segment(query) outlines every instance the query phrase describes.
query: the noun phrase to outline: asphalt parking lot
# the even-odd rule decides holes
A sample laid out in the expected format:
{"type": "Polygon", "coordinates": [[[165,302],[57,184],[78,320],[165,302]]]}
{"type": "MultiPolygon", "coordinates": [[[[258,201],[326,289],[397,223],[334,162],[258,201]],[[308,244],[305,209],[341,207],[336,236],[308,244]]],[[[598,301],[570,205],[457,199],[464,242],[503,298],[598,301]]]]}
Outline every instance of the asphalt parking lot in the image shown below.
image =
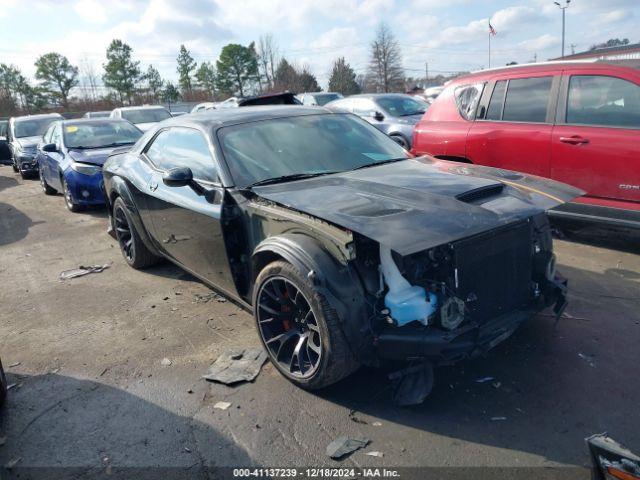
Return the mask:
{"type": "Polygon", "coordinates": [[[255,382],[232,388],[206,382],[201,377],[218,354],[230,348],[259,345],[251,316],[230,302],[219,301],[205,285],[168,263],[142,272],[127,267],[114,240],[106,234],[106,212],[98,209],[74,215],[66,210],[61,196],[43,196],[37,180],[21,180],[7,167],[0,167],[0,352],[11,385],[7,406],[0,415],[0,446],[0,466],[19,458],[18,467],[76,467],[96,472],[113,467],[173,467],[196,475],[204,467],[287,466],[580,467],[589,465],[583,438],[604,431],[633,450],[640,451],[640,383],[638,372],[640,333],[640,241],[610,232],[583,232],[555,242],[560,271],[569,279],[571,290],[567,316],[555,328],[550,314],[537,316],[485,358],[437,370],[435,392],[420,407],[398,408],[391,404],[384,372],[366,369],[320,393],[309,393],[292,386],[267,362],[255,382]],[[324,450],[333,439],[345,435],[370,438],[371,444],[340,463],[329,459],[324,450]],[[106,271],[62,282],[57,277],[62,270],[93,264],[111,264],[106,271]],[[232,403],[227,411],[212,408],[219,400],[232,403]],[[371,451],[384,452],[382,458],[364,455],[371,451]],[[475,380],[490,376],[494,379],[480,384],[475,380]]]}

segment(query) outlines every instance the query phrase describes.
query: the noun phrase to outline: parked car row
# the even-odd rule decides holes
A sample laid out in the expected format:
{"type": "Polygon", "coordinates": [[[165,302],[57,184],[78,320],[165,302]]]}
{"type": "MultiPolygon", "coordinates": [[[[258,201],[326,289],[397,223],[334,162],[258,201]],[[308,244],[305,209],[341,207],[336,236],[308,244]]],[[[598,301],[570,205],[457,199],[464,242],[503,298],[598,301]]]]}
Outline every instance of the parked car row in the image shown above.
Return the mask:
{"type": "MultiPolygon", "coordinates": [[[[402,374],[428,393],[432,368],[481,354],[508,338],[522,322],[550,306],[558,318],[566,306],[567,281],[557,273],[547,212],[579,197],[585,192],[564,183],[543,178],[538,170],[528,173],[474,164],[484,141],[487,148],[509,129],[528,129],[519,142],[497,142],[507,159],[531,154],[526,142],[547,128],[550,139],[560,122],[558,103],[571,104],[571,79],[538,66],[537,74],[510,79],[514,69],[495,70],[462,78],[447,87],[428,111],[425,104],[405,95],[358,95],[332,101],[324,107],[306,107],[290,93],[233,100],[239,108],[218,108],[154,123],[144,134],[124,119],[53,120],[36,151],[44,193],[63,190],[68,208],[97,198],[107,203],[111,234],[116,238],[125,261],[133,268],[145,268],[163,259],[170,260],[253,312],[259,336],[275,367],[288,379],[306,389],[322,388],[350,374],[357,366],[419,360],[421,367],[402,374]],[[443,147],[443,153],[415,157],[381,122],[394,122],[403,136],[422,117],[413,134],[413,152],[443,147]],[[472,136],[475,125],[493,130],[472,136]],[[452,130],[438,137],[431,132],[439,128],[452,130]],[[467,145],[476,138],[475,151],[467,145]]],[[[623,96],[583,104],[588,113],[609,117],[625,109],[623,117],[632,123],[636,89],[621,89],[623,96]]],[[[575,135],[565,131],[562,138],[576,139],[575,135]]],[[[550,147],[537,146],[542,155],[550,147]]]]}

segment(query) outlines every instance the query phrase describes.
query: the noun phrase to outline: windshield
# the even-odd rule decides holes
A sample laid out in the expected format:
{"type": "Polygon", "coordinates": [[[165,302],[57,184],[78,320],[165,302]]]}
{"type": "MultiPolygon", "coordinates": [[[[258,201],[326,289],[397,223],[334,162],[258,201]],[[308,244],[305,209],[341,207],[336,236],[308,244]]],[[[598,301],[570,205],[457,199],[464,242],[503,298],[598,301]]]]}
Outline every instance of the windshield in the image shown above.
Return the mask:
{"type": "Polygon", "coordinates": [[[65,125],[63,130],[64,142],[67,148],[96,148],[110,146],[125,145],[135,143],[142,134],[142,132],[134,126],[127,122],[121,121],[111,121],[102,123],[79,123],[65,125]]]}
{"type": "Polygon", "coordinates": [[[413,98],[406,96],[387,96],[377,98],[376,101],[382,109],[389,113],[392,116],[407,116],[425,113],[427,106],[425,103],[417,101],[413,98]]]}
{"type": "Polygon", "coordinates": [[[314,97],[318,106],[323,106],[329,102],[343,97],[339,94],[335,93],[331,94],[315,94],[314,97]]]}
{"type": "Polygon", "coordinates": [[[391,160],[408,158],[407,152],[387,136],[358,117],[348,114],[323,114],[272,119],[221,128],[218,134],[223,152],[236,185],[242,187],[273,178],[284,176],[307,174],[317,174],[352,170],[391,160]]]}
{"type": "Polygon", "coordinates": [[[85,115],[86,118],[107,118],[109,117],[111,112],[109,111],[100,111],[96,112],[87,112],[85,115]]]}
{"type": "Polygon", "coordinates": [[[15,137],[20,138],[36,136],[42,136],[52,122],[61,118],[59,117],[47,117],[43,118],[38,118],[18,120],[15,121],[14,129],[15,137]]]}
{"type": "Polygon", "coordinates": [[[135,124],[144,123],[151,123],[158,122],[170,118],[171,114],[166,109],[160,108],[154,109],[125,110],[121,112],[122,118],[123,118],[135,124]]]}

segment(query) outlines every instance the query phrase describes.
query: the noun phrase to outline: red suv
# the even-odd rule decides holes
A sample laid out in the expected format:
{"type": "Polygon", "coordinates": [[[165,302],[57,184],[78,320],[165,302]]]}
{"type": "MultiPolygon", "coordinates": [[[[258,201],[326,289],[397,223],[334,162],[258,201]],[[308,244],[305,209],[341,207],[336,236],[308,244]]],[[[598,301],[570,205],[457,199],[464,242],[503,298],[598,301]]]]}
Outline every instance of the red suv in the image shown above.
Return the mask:
{"type": "Polygon", "coordinates": [[[501,68],[474,73],[452,81],[433,103],[414,130],[412,153],[429,154],[438,158],[491,166],[534,174],[574,185],[586,191],[586,195],[549,213],[554,215],[593,220],[640,229],[640,69],[606,63],[588,62],[550,62],[542,64],[501,68]]]}

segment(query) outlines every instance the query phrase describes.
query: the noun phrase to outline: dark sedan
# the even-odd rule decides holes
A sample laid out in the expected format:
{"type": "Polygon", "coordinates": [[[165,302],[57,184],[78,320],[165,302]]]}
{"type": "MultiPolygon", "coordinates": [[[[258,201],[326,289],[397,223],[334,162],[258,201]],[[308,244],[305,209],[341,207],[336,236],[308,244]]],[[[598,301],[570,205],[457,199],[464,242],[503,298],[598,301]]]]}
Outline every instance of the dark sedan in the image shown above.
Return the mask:
{"type": "Polygon", "coordinates": [[[69,210],[75,212],[91,205],[101,205],[105,203],[103,192],[102,175],[102,166],[106,159],[115,149],[129,147],[141,137],[142,132],[127,120],[101,119],[81,119],[75,120],[58,121],[52,124],[44,135],[42,143],[38,149],[37,160],[40,171],[40,180],[44,193],[50,195],[59,191],[64,194],[65,204],[69,210]]]}
{"type": "Polygon", "coordinates": [[[320,388],[340,380],[362,364],[378,365],[387,360],[422,362],[425,370],[484,352],[509,337],[524,320],[552,304],[559,315],[564,305],[565,282],[556,275],[550,228],[544,211],[581,194],[567,185],[517,173],[438,160],[429,157],[413,158],[390,138],[356,116],[317,108],[280,106],[217,110],[166,121],[146,133],[129,152],[111,156],[104,166],[105,189],[108,196],[111,224],[127,264],[142,269],[165,257],[253,311],[261,340],[274,365],[287,378],[303,388],[320,388]]]}
{"type": "Polygon", "coordinates": [[[37,145],[42,141],[42,136],[52,122],[64,119],[59,113],[50,114],[32,115],[10,118],[7,131],[7,141],[10,149],[12,165],[14,172],[19,173],[24,178],[37,174],[38,170],[38,165],[36,157],[37,151],[37,145]]]}

